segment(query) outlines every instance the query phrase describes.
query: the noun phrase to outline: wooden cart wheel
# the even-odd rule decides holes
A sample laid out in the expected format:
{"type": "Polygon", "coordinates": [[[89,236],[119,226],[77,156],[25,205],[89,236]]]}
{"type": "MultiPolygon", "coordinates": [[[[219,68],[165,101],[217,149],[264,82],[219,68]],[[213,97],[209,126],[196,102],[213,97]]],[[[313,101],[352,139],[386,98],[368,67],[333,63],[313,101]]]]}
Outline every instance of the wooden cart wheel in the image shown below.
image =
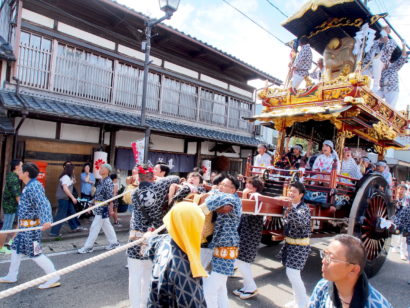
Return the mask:
{"type": "Polygon", "coordinates": [[[348,234],[358,237],[362,242],[366,250],[367,258],[367,262],[365,270],[366,274],[370,277],[374,276],[380,269],[384,263],[390,246],[390,236],[387,231],[377,228],[378,219],[382,217],[388,219],[392,216],[394,210],[389,203],[386,193],[388,185],[385,179],[379,175],[370,175],[363,183],[356,193],[352,206],[349,217],[348,234]]]}

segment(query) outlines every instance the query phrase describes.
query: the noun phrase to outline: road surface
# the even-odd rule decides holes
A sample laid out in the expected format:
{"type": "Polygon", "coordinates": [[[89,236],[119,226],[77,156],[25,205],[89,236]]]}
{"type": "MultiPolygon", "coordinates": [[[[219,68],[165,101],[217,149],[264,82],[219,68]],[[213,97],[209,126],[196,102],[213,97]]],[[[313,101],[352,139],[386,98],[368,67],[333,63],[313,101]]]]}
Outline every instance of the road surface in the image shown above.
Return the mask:
{"type": "MultiPolygon", "coordinates": [[[[128,307],[128,271],[125,267],[126,261],[125,253],[120,253],[109,258],[62,277],[62,286],[58,288],[47,290],[30,289],[0,301],[0,307],[29,308],[55,307],[60,308],[76,307],[81,308],[119,308],[128,307]]],[[[229,278],[228,287],[230,307],[250,307],[254,308],[271,307],[281,307],[292,299],[292,295],[290,285],[286,277],[284,269],[277,258],[281,246],[268,247],[261,245],[259,249],[257,260],[253,266],[254,276],[260,292],[258,296],[243,302],[230,293],[241,285],[242,278],[229,278]]],[[[395,253],[390,253],[387,261],[377,276],[371,279],[371,283],[388,298],[395,308],[410,308],[410,285],[406,284],[410,277],[410,265],[400,260],[399,255],[395,253]]],[[[97,241],[100,247],[90,254],[82,255],[76,254],[75,248],[80,248],[85,238],[70,239],[57,242],[44,243],[46,252],[58,268],[65,267],[102,252],[106,241],[103,235],[97,241]]],[[[319,255],[319,250],[327,245],[329,238],[313,239],[313,248],[305,269],[302,274],[309,294],[321,276],[320,272],[321,262],[319,255]]],[[[42,271],[30,260],[22,261],[19,283],[26,282],[42,275],[42,271]]],[[[1,256],[0,261],[0,276],[7,274],[9,262],[7,257],[1,256]]],[[[127,233],[119,233],[119,239],[122,243],[126,243],[127,233]]],[[[0,285],[0,291],[7,289],[11,285],[0,285]]]]}

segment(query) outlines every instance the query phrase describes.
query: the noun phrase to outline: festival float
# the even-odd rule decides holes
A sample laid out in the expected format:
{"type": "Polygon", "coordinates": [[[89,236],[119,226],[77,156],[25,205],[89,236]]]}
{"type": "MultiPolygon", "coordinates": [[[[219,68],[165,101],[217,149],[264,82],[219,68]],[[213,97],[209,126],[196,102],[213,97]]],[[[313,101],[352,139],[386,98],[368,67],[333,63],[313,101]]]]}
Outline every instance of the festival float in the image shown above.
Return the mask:
{"type": "MultiPolygon", "coordinates": [[[[264,125],[276,130],[279,134],[276,148],[275,161],[283,156],[285,149],[285,138],[300,137],[320,145],[325,140],[333,140],[336,151],[341,158],[344,147],[352,147],[374,152],[382,159],[387,149],[406,149],[406,145],[399,143],[398,138],[409,135],[409,112],[395,110],[371,89],[371,79],[364,72],[363,58],[381,30],[381,21],[386,15],[372,15],[360,1],[346,0],[314,0],[308,2],[297,12],[281,25],[298,38],[303,36],[307,38],[311,47],[323,57],[324,65],[323,73],[319,81],[314,83],[309,77],[305,77],[305,88],[292,89],[289,76],[282,87],[271,87],[267,86],[258,93],[263,105],[262,113],[246,119],[250,121],[259,121],[264,125]]],[[[360,180],[336,173],[336,168],[330,173],[321,173],[322,177],[318,179],[319,172],[300,170],[284,170],[276,168],[255,168],[249,159],[247,166],[247,176],[258,174],[263,175],[266,185],[265,196],[259,199],[259,204],[249,200],[243,200],[243,212],[249,214],[266,215],[263,242],[267,244],[274,244],[283,240],[283,205],[287,202],[285,198],[290,181],[298,179],[304,182],[307,190],[325,195],[326,202],[318,204],[308,202],[311,209],[313,237],[329,236],[334,233],[348,233],[361,239],[367,251],[367,261],[366,272],[371,276],[377,273],[385,261],[390,245],[390,233],[384,229],[379,228],[380,218],[390,219],[395,211],[387,194],[388,184],[381,175],[369,175],[360,180]]],[[[400,56],[401,51],[398,45],[393,53],[392,58],[400,56]]]]}

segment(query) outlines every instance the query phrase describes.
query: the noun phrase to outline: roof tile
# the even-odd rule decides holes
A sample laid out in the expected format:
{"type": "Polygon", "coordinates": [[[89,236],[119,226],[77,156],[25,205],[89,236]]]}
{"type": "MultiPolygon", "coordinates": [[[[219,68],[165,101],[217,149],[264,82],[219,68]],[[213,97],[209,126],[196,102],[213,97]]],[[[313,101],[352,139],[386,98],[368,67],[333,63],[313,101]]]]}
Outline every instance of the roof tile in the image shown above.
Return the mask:
{"type": "MultiPolygon", "coordinates": [[[[67,102],[63,100],[49,99],[43,97],[24,94],[21,95],[27,105],[28,112],[40,114],[44,113],[51,114],[61,117],[81,119],[86,121],[99,122],[103,121],[109,124],[131,127],[141,129],[139,116],[135,116],[125,112],[116,111],[67,102]]],[[[255,146],[260,142],[255,138],[238,135],[216,130],[192,126],[172,121],[147,117],[147,123],[153,131],[173,133],[180,135],[199,137],[219,141],[223,141],[238,144],[255,146]]],[[[5,109],[23,109],[23,105],[15,92],[4,91],[0,91],[0,101],[5,109]]]]}

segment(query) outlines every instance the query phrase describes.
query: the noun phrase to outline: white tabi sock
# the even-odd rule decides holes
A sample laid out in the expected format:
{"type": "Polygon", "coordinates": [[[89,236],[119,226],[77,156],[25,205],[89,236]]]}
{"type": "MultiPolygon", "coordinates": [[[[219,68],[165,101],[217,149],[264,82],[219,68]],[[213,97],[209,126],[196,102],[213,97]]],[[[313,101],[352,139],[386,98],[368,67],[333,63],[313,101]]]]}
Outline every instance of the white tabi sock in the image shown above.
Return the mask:
{"type": "MultiPolygon", "coordinates": [[[[42,254],[39,256],[31,259],[39,266],[43,269],[46,274],[49,274],[55,272],[56,270],[53,263],[52,262],[49,258],[42,254]]],[[[55,276],[57,277],[52,278],[45,283],[39,286],[39,288],[46,288],[51,285],[60,280],[60,276],[55,276]]]]}
{"type": "Polygon", "coordinates": [[[129,278],[129,290],[130,308],[143,308],[147,307],[152,270],[153,264],[151,260],[141,260],[132,258],[128,258],[129,278]]]}
{"type": "Polygon", "coordinates": [[[92,248],[96,239],[97,239],[99,233],[101,229],[103,223],[102,219],[102,215],[95,215],[90,228],[90,232],[88,237],[84,245],[85,248],[92,248]]]}
{"type": "Polygon", "coordinates": [[[115,231],[108,217],[104,219],[102,219],[102,228],[109,244],[115,244],[118,242],[115,231]]]}
{"type": "Polygon", "coordinates": [[[296,304],[298,308],[304,308],[306,307],[308,303],[308,299],[303,281],[302,282],[300,270],[293,269],[288,267],[286,267],[286,273],[288,278],[291,283],[295,299],[296,304]]]}
{"type": "Polygon", "coordinates": [[[16,282],[18,277],[20,264],[21,264],[22,254],[19,254],[15,251],[17,250],[12,250],[11,261],[8,274],[4,277],[1,277],[0,279],[12,282],[16,282]]]}
{"type": "Polygon", "coordinates": [[[244,292],[251,292],[256,291],[257,287],[252,275],[251,264],[237,259],[235,263],[237,266],[243,277],[243,285],[244,285],[242,289],[244,292]]]}

